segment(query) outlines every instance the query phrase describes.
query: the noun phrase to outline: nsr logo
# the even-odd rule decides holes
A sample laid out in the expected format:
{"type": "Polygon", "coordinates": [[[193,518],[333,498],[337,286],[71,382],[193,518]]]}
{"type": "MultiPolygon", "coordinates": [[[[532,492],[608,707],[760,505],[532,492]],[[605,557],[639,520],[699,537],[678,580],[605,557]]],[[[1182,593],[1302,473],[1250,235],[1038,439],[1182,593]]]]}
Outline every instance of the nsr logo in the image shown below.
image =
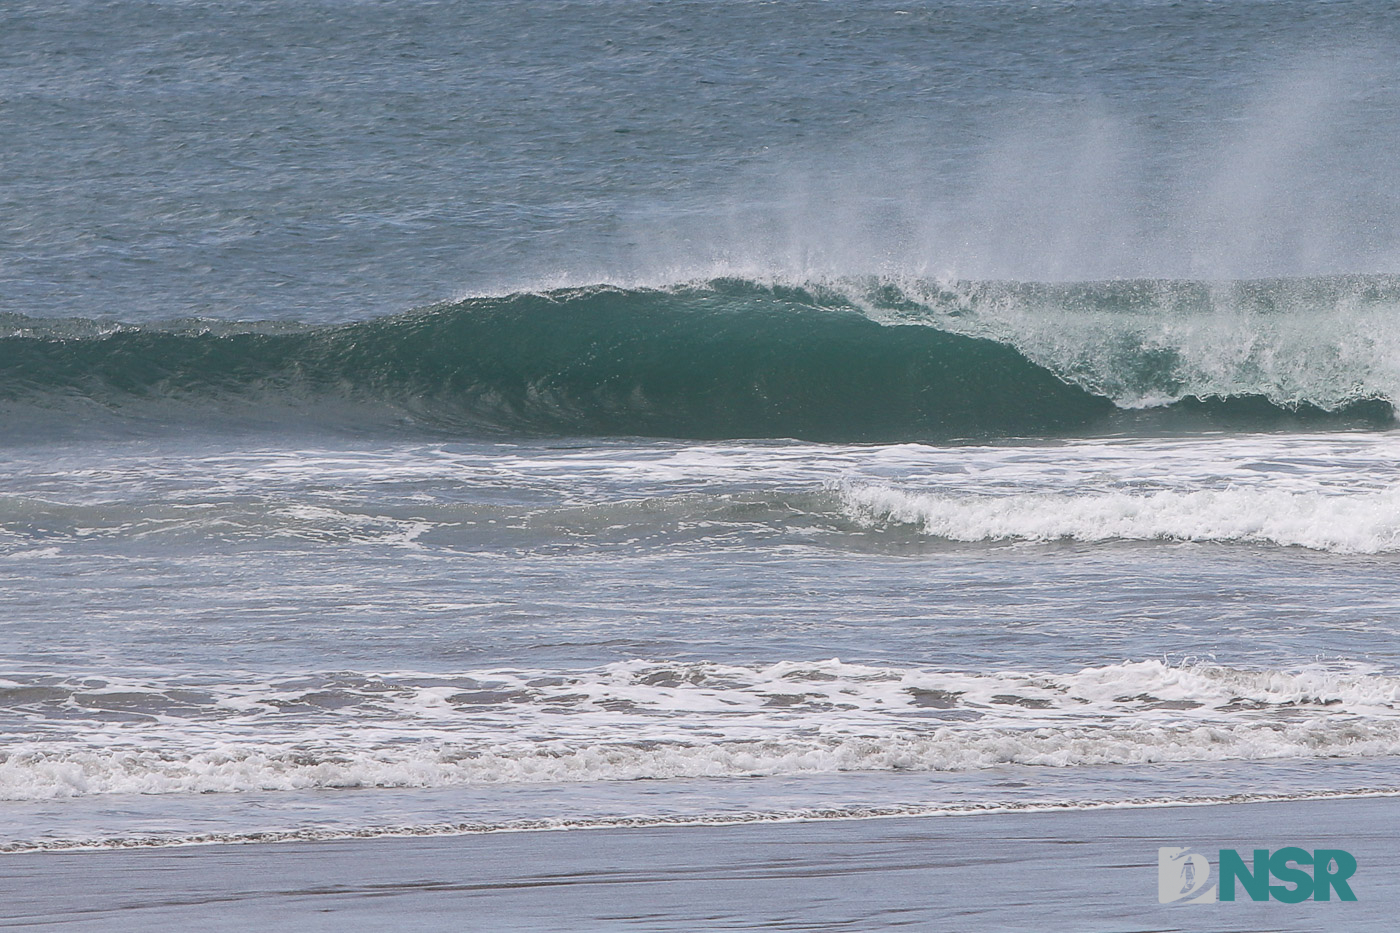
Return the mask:
{"type": "Polygon", "coordinates": [[[1218,901],[1236,901],[1237,885],[1254,901],[1276,900],[1287,903],[1298,903],[1310,898],[1316,901],[1331,901],[1334,893],[1342,901],[1356,901],[1348,882],[1357,869],[1356,859],[1348,852],[1338,849],[1318,849],[1312,852],[1296,847],[1287,847],[1271,852],[1266,849],[1254,849],[1251,867],[1235,849],[1219,849],[1219,885],[1208,885],[1211,869],[1206,857],[1182,847],[1161,847],[1159,851],[1159,902],[1163,904],[1180,902],[1193,904],[1212,903],[1218,901]],[[1271,876],[1280,883],[1271,883],[1271,876]]]}

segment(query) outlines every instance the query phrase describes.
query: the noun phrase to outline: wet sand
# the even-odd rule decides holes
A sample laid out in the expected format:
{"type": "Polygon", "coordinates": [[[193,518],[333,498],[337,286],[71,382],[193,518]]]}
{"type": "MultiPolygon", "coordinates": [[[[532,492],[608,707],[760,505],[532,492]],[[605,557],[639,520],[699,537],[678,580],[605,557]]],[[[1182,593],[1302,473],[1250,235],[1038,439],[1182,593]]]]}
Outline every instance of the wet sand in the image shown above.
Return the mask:
{"type": "Polygon", "coordinates": [[[591,830],[0,855],[0,927],[45,930],[551,931],[842,930],[1051,931],[1390,931],[1400,910],[1399,797],[1204,806],[725,826],[591,830]],[[1157,847],[1189,845],[1212,856],[1217,849],[1343,848],[1357,856],[1356,902],[1249,902],[1164,906],[1157,904],[1157,847]]]}

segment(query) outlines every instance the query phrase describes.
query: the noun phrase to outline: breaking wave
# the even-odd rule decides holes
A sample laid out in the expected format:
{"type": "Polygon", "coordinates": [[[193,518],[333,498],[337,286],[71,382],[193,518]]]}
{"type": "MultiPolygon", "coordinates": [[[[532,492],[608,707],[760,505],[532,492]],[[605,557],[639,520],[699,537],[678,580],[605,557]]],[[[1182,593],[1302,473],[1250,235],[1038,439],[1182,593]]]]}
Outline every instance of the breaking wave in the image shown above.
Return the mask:
{"type": "Polygon", "coordinates": [[[1284,427],[1300,422],[1389,424],[1400,378],[1399,279],[1372,276],[1242,283],[1117,282],[1070,285],[848,281],[792,286],[727,279],[654,288],[591,287],[470,299],[386,318],[329,326],[187,322],[158,326],[0,317],[0,412],[10,430],[60,431],[64,421],[123,420],[151,425],[223,417],[291,423],[344,421],[364,430],[398,424],[455,432],[584,436],[629,435],[699,438],[790,437],[821,441],[909,441],[972,437],[1061,435],[1139,427],[1144,409],[1169,414],[1173,424],[1284,427]]]}

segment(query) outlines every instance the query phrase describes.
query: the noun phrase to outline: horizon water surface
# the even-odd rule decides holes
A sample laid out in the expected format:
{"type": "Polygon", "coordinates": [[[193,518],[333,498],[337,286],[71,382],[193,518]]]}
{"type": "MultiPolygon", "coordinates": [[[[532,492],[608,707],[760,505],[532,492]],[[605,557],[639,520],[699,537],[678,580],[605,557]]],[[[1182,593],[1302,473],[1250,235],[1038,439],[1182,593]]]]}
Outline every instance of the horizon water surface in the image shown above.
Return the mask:
{"type": "Polygon", "coordinates": [[[1387,2],[786,3],[737,2],[172,2],[13,4],[0,11],[0,216],[0,593],[0,851],[523,829],[862,817],[1400,793],[1400,602],[1391,583],[1400,555],[1400,160],[1397,8],[1387,2]]]}

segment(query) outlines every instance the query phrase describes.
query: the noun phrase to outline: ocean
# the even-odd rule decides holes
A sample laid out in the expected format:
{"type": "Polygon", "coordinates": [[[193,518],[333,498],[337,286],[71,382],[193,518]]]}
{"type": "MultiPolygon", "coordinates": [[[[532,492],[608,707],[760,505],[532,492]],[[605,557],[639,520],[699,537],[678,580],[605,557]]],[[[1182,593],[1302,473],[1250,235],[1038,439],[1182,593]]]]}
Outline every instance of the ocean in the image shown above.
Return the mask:
{"type": "Polygon", "coordinates": [[[1400,8],[1388,0],[1171,2],[621,0],[12,2],[0,5],[0,847],[6,853],[478,833],[1079,811],[1400,793],[1400,440],[1393,406],[1400,392],[1400,8]]]}

